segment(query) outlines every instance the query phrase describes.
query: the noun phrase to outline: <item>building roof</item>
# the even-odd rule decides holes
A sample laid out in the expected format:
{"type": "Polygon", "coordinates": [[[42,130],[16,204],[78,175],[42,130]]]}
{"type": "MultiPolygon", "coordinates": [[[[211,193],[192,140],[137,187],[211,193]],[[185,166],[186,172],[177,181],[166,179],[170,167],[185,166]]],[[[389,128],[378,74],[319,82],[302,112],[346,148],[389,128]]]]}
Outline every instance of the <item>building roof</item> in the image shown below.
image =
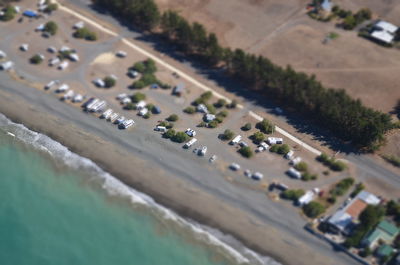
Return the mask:
{"type": "Polygon", "coordinates": [[[322,4],[321,5],[322,8],[326,11],[330,12],[332,8],[332,4],[330,0],[324,0],[322,4]]]}
{"type": "Polygon", "coordinates": [[[376,39],[386,43],[391,43],[393,41],[394,37],[393,35],[385,31],[373,31],[370,36],[376,39]]]}
{"type": "Polygon", "coordinates": [[[377,240],[382,240],[388,243],[392,243],[390,242],[396,237],[399,232],[399,230],[396,226],[385,220],[382,220],[377,226],[370,234],[368,234],[363,243],[369,246],[373,245],[377,240]]]}
{"type": "Polygon", "coordinates": [[[353,217],[349,214],[343,209],[338,211],[333,215],[330,218],[328,222],[338,228],[339,230],[344,231],[345,231],[348,226],[352,223],[353,217]]]}
{"type": "Polygon", "coordinates": [[[385,31],[390,33],[393,34],[398,30],[398,27],[388,22],[382,20],[378,21],[375,25],[375,27],[378,27],[385,31]]]}
{"type": "Polygon", "coordinates": [[[340,230],[344,232],[348,232],[346,230],[353,221],[357,219],[360,213],[365,209],[367,205],[376,205],[380,203],[380,199],[373,194],[366,191],[362,191],[344,208],[339,210],[334,214],[330,218],[328,222],[333,225],[340,230]]]}
{"type": "Polygon", "coordinates": [[[377,255],[382,257],[391,255],[393,251],[393,248],[390,246],[386,244],[384,244],[380,246],[377,251],[377,255]]]}
{"type": "Polygon", "coordinates": [[[377,228],[382,230],[391,236],[395,237],[399,232],[399,228],[398,228],[393,224],[387,221],[388,220],[383,220],[378,224],[377,228]]]}
{"type": "Polygon", "coordinates": [[[368,204],[364,201],[358,198],[356,198],[347,208],[346,212],[352,217],[356,219],[362,211],[366,208],[368,204]]]}
{"type": "Polygon", "coordinates": [[[370,205],[377,205],[379,204],[381,200],[376,196],[373,194],[366,191],[361,191],[356,197],[356,199],[359,199],[370,205]]]}

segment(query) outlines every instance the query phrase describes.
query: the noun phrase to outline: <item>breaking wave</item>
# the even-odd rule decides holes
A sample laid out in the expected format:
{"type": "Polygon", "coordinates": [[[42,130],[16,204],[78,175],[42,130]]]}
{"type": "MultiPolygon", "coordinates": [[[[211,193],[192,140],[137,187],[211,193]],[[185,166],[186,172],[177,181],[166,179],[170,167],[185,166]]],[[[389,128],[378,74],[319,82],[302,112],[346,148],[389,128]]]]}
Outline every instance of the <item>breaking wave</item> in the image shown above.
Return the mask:
{"type": "Polygon", "coordinates": [[[88,173],[93,177],[101,184],[101,188],[106,191],[108,195],[127,199],[133,205],[139,205],[144,207],[164,219],[173,223],[186,230],[191,231],[194,237],[201,242],[208,244],[216,248],[227,257],[232,258],[239,264],[270,265],[281,265],[270,257],[262,256],[247,248],[241,243],[230,235],[225,234],[218,230],[181,217],[171,210],[157,203],[149,196],[131,188],[123,183],[113,176],[104,171],[91,160],[80,156],[70,151],[66,147],[47,136],[30,130],[23,125],[14,123],[5,116],[0,113],[0,129],[5,135],[8,131],[11,137],[15,137],[15,139],[51,156],[56,160],[71,168],[88,173]]]}

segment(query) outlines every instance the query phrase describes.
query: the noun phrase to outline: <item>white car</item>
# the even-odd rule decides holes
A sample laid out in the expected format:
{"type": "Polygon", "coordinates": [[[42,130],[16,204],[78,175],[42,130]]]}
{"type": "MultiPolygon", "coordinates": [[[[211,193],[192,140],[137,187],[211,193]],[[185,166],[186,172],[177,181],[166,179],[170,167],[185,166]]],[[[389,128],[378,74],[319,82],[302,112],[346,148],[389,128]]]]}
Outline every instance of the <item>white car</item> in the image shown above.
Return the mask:
{"type": "Polygon", "coordinates": [[[207,146],[203,146],[199,152],[198,154],[201,156],[204,156],[206,154],[207,150],[207,146]]]}
{"type": "Polygon", "coordinates": [[[232,170],[236,171],[240,169],[240,165],[236,163],[231,163],[233,164],[230,164],[229,168],[232,170]]]}
{"type": "Polygon", "coordinates": [[[196,132],[192,129],[188,128],[185,132],[188,136],[192,137],[196,136],[196,132]]]}
{"type": "Polygon", "coordinates": [[[253,177],[251,178],[258,181],[261,180],[263,178],[263,174],[259,172],[255,172],[251,177],[253,177]]]}
{"type": "Polygon", "coordinates": [[[217,157],[218,156],[214,155],[210,157],[209,161],[210,163],[214,163],[216,161],[217,157]]]}
{"type": "Polygon", "coordinates": [[[120,124],[124,122],[125,120],[125,118],[126,117],[122,116],[120,117],[116,120],[116,124],[120,124]]]}

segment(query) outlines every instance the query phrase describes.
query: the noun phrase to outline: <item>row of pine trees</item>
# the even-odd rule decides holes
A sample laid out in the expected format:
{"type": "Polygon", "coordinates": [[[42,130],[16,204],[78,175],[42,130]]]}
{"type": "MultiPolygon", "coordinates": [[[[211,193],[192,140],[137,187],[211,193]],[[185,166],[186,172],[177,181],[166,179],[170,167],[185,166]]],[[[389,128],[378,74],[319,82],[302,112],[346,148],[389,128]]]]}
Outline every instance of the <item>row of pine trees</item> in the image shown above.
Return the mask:
{"type": "Polygon", "coordinates": [[[376,149],[383,142],[385,132],[393,127],[390,116],[366,107],[359,100],[355,100],[348,96],[344,90],[326,88],[312,76],[299,72],[294,71],[290,66],[283,68],[274,64],[267,58],[247,53],[240,49],[233,50],[221,46],[215,34],[207,32],[202,24],[189,22],[175,11],[166,11],[162,14],[153,0],[92,0],[94,4],[100,6],[131,25],[147,33],[162,34],[167,42],[175,45],[179,51],[186,55],[195,57],[209,67],[223,67],[229,75],[245,84],[243,89],[249,89],[257,92],[263,97],[277,101],[288,109],[304,114],[316,122],[320,126],[328,129],[341,139],[345,141],[350,141],[357,147],[372,150],[376,149]]]}

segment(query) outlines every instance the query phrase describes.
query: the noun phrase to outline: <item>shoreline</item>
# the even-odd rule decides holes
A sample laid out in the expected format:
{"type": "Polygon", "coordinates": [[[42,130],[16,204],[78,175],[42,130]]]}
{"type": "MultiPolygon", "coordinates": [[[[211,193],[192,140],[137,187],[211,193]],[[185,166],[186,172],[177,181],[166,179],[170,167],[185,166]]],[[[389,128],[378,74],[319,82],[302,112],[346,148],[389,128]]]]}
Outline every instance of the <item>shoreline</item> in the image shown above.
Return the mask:
{"type": "MultiPolygon", "coordinates": [[[[224,233],[232,236],[244,244],[248,248],[262,255],[268,256],[281,263],[289,265],[312,264],[338,264],[332,257],[328,257],[315,251],[292,236],[281,231],[244,211],[225,202],[223,198],[219,198],[210,193],[206,192],[175,176],[168,173],[166,168],[159,169],[154,166],[155,161],[147,161],[138,154],[133,154],[96,135],[88,133],[79,126],[66,123],[62,116],[56,117],[45,112],[41,111],[27,103],[22,96],[0,90],[0,112],[6,116],[14,122],[21,123],[30,129],[44,134],[66,146],[71,151],[79,155],[90,159],[102,169],[114,176],[125,184],[152,197],[158,203],[174,211],[181,216],[195,221],[199,223],[219,230],[224,233]]],[[[44,93],[32,88],[37,93],[43,93],[43,98],[47,97],[44,93]]],[[[66,105],[59,102],[54,102],[58,104],[66,105]]],[[[42,103],[36,102],[37,106],[42,103]]],[[[66,107],[73,109],[70,105],[66,107]]]]}

